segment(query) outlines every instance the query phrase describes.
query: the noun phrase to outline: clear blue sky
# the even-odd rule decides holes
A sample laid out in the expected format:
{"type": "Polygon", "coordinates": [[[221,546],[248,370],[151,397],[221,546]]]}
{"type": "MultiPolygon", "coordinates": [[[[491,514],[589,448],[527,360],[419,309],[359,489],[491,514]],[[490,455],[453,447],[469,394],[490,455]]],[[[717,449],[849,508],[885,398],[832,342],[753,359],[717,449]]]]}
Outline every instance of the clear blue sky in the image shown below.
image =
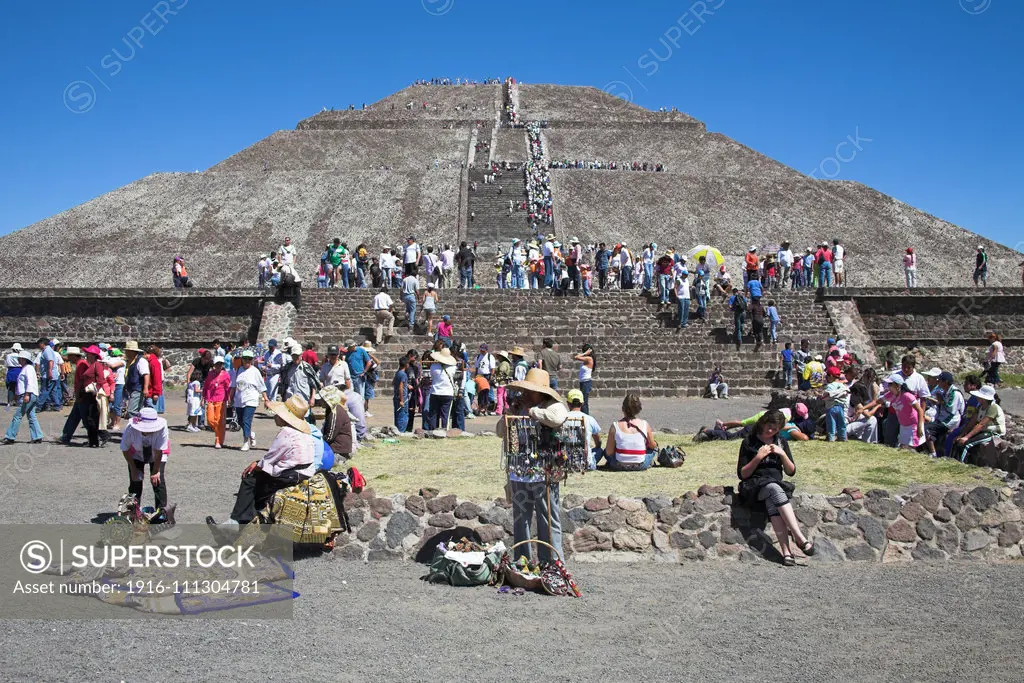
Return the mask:
{"type": "Polygon", "coordinates": [[[154,172],[203,169],[268,135],[322,109],[375,101],[423,76],[516,77],[523,81],[607,86],[646,107],[677,106],[716,130],[803,172],[862,182],[922,209],[1011,246],[1022,240],[1023,169],[1024,2],[1017,0],[707,0],[703,2],[486,2],[479,0],[308,1],[304,2],[166,0],[85,2],[11,0],[3,5],[0,128],[0,234],[15,230],[154,172]],[[860,133],[861,143],[840,148],[843,163],[828,161],[839,143],[860,133]]]}

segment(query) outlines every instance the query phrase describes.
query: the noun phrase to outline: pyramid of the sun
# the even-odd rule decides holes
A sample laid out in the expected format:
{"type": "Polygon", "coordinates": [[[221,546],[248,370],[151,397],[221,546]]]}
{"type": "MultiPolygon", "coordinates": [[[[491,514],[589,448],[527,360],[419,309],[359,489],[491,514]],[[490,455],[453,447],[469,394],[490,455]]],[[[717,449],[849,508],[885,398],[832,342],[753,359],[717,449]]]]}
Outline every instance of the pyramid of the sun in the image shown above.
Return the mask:
{"type": "MultiPolygon", "coordinates": [[[[322,112],[299,123],[296,130],[279,131],[200,173],[156,173],[0,239],[0,277],[6,286],[83,287],[167,286],[172,255],[183,254],[197,284],[204,287],[254,286],[256,260],[289,236],[300,250],[302,275],[310,280],[324,245],[338,235],[352,247],[364,241],[373,249],[400,243],[410,232],[426,245],[477,239],[483,248],[529,232],[523,213],[507,217],[508,199],[519,201],[525,191],[521,172],[506,173],[500,180],[503,194],[481,184],[469,189],[487,162],[525,162],[529,155],[524,130],[508,126],[508,87],[497,85],[411,86],[364,109],[322,112]],[[38,267],[56,262],[74,267],[38,267]]],[[[664,163],[665,172],[553,169],[554,232],[561,237],[576,236],[584,242],[652,242],[685,249],[703,242],[720,247],[735,271],[746,248],[791,241],[796,251],[837,236],[846,244],[853,285],[890,285],[902,282],[901,253],[909,245],[919,252],[919,284],[933,287],[967,283],[978,243],[989,249],[993,284],[1016,284],[1020,254],[857,183],[815,180],[717,133],[685,114],[648,111],[586,86],[518,85],[521,121],[545,121],[542,138],[550,160],[664,163]]]]}

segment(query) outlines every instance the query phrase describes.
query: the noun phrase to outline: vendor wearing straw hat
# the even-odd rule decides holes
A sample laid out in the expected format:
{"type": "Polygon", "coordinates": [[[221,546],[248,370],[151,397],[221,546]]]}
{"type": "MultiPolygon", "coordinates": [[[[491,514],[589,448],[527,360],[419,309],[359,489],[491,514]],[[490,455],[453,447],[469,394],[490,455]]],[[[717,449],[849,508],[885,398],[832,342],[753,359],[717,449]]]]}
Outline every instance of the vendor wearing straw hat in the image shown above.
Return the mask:
{"type": "MultiPolygon", "coordinates": [[[[521,476],[509,474],[513,509],[514,539],[517,544],[531,538],[531,519],[536,511],[538,539],[550,543],[557,551],[558,559],[562,559],[562,544],[560,518],[559,483],[550,484],[550,498],[547,492],[543,476],[521,476]]],[[[528,416],[540,424],[550,428],[559,428],[568,417],[568,411],[559,394],[549,386],[550,380],[548,373],[540,369],[530,369],[524,380],[510,383],[507,388],[516,395],[507,414],[528,416]]],[[[543,562],[553,560],[547,547],[539,546],[538,559],[543,562]]],[[[525,544],[516,549],[517,556],[529,556],[529,551],[525,544]]],[[[502,436],[508,434],[504,417],[497,427],[502,436]]]]}
{"type": "Polygon", "coordinates": [[[431,388],[429,410],[429,422],[432,428],[448,428],[453,399],[455,394],[454,378],[457,363],[449,348],[445,347],[438,351],[430,352],[430,368],[431,388]]]}
{"type": "MultiPolygon", "coordinates": [[[[284,402],[270,401],[267,407],[275,414],[275,422],[281,429],[262,459],[251,463],[244,469],[229,524],[247,524],[256,516],[257,511],[265,507],[274,493],[307,479],[313,475],[316,452],[316,441],[311,434],[311,426],[304,420],[310,406],[300,395],[294,395],[284,402]]],[[[213,517],[206,517],[207,524],[216,525],[213,517]]]]}
{"type": "Polygon", "coordinates": [[[159,416],[153,407],[142,408],[138,415],[130,419],[126,428],[121,437],[120,447],[129,468],[129,493],[134,494],[141,508],[144,472],[145,466],[149,466],[151,484],[153,489],[156,509],[165,509],[167,505],[167,495],[164,471],[171,449],[167,421],[159,416]]]}

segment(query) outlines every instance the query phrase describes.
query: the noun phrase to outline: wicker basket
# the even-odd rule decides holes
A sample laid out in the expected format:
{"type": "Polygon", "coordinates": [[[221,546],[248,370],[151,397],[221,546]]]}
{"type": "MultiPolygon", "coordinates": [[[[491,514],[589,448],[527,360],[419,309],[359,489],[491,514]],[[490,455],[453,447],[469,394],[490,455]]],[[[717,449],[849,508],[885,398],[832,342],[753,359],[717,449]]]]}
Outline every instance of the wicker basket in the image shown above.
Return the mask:
{"type": "Polygon", "coordinates": [[[525,544],[535,544],[547,546],[557,558],[557,552],[553,546],[546,542],[535,539],[529,539],[515,544],[508,549],[507,552],[511,561],[510,566],[505,573],[505,581],[510,585],[528,590],[539,592],[546,592],[544,588],[540,577],[526,577],[517,570],[514,565],[514,550],[518,547],[525,544]]]}

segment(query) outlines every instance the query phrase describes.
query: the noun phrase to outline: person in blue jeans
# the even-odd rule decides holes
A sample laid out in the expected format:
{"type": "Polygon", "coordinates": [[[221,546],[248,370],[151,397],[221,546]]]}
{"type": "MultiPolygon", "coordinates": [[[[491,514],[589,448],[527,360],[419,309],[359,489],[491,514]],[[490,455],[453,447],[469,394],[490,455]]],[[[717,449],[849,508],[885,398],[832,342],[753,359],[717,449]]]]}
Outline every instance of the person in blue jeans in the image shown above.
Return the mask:
{"type": "Polygon", "coordinates": [[[621,471],[637,471],[649,469],[656,455],[658,446],[653,437],[653,430],[647,422],[637,417],[643,407],[639,397],[636,393],[627,393],[623,401],[622,408],[623,418],[610,426],[605,452],[606,458],[611,469],[621,471]]]}
{"type": "Polygon", "coordinates": [[[413,331],[415,326],[419,286],[417,276],[417,268],[413,263],[410,267],[410,274],[403,278],[401,286],[401,298],[405,305],[406,312],[409,330],[413,331]]]}
{"type": "Polygon", "coordinates": [[[737,290],[729,300],[729,305],[734,315],[734,331],[737,350],[741,345],[743,340],[742,335],[745,322],[745,315],[747,308],[747,300],[739,290],[737,290]]]}
{"type": "Polygon", "coordinates": [[[6,432],[3,443],[8,444],[15,443],[23,419],[27,418],[30,430],[30,438],[32,443],[40,443],[43,439],[43,434],[36,413],[36,408],[39,395],[39,386],[31,354],[27,351],[20,351],[18,358],[21,365],[21,370],[16,381],[16,408],[9,427],[6,432]]]}
{"type": "Polygon", "coordinates": [[[39,338],[38,343],[40,351],[39,362],[37,398],[38,410],[44,413],[47,409],[60,410],[62,406],[60,394],[60,368],[62,361],[49,340],[45,338],[39,338]]]}
{"type": "Polygon", "coordinates": [[[793,353],[792,342],[786,342],[785,347],[780,353],[780,358],[782,373],[782,379],[783,387],[788,389],[792,388],[793,376],[793,353]]]}
{"type": "Polygon", "coordinates": [[[826,404],[826,429],[828,441],[847,441],[847,412],[850,401],[850,392],[849,388],[842,378],[842,374],[838,367],[832,366],[828,371],[829,382],[824,388],[824,397],[826,404]]]}
{"type": "Polygon", "coordinates": [[[690,288],[690,284],[688,280],[688,270],[683,267],[678,273],[675,284],[675,291],[677,299],[678,313],[678,328],[681,329],[688,327],[688,322],[691,299],[690,288]]]}
{"type": "Polygon", "coordinates": [[[400,432],[405,432],[408,426],[409,420],[408,404],[409,400],[409,378],[407,371],[409,360],[406,355],[399,358],[399,367],[393,378],[393,396],[394,422],[396,429],[400,432]]]}

